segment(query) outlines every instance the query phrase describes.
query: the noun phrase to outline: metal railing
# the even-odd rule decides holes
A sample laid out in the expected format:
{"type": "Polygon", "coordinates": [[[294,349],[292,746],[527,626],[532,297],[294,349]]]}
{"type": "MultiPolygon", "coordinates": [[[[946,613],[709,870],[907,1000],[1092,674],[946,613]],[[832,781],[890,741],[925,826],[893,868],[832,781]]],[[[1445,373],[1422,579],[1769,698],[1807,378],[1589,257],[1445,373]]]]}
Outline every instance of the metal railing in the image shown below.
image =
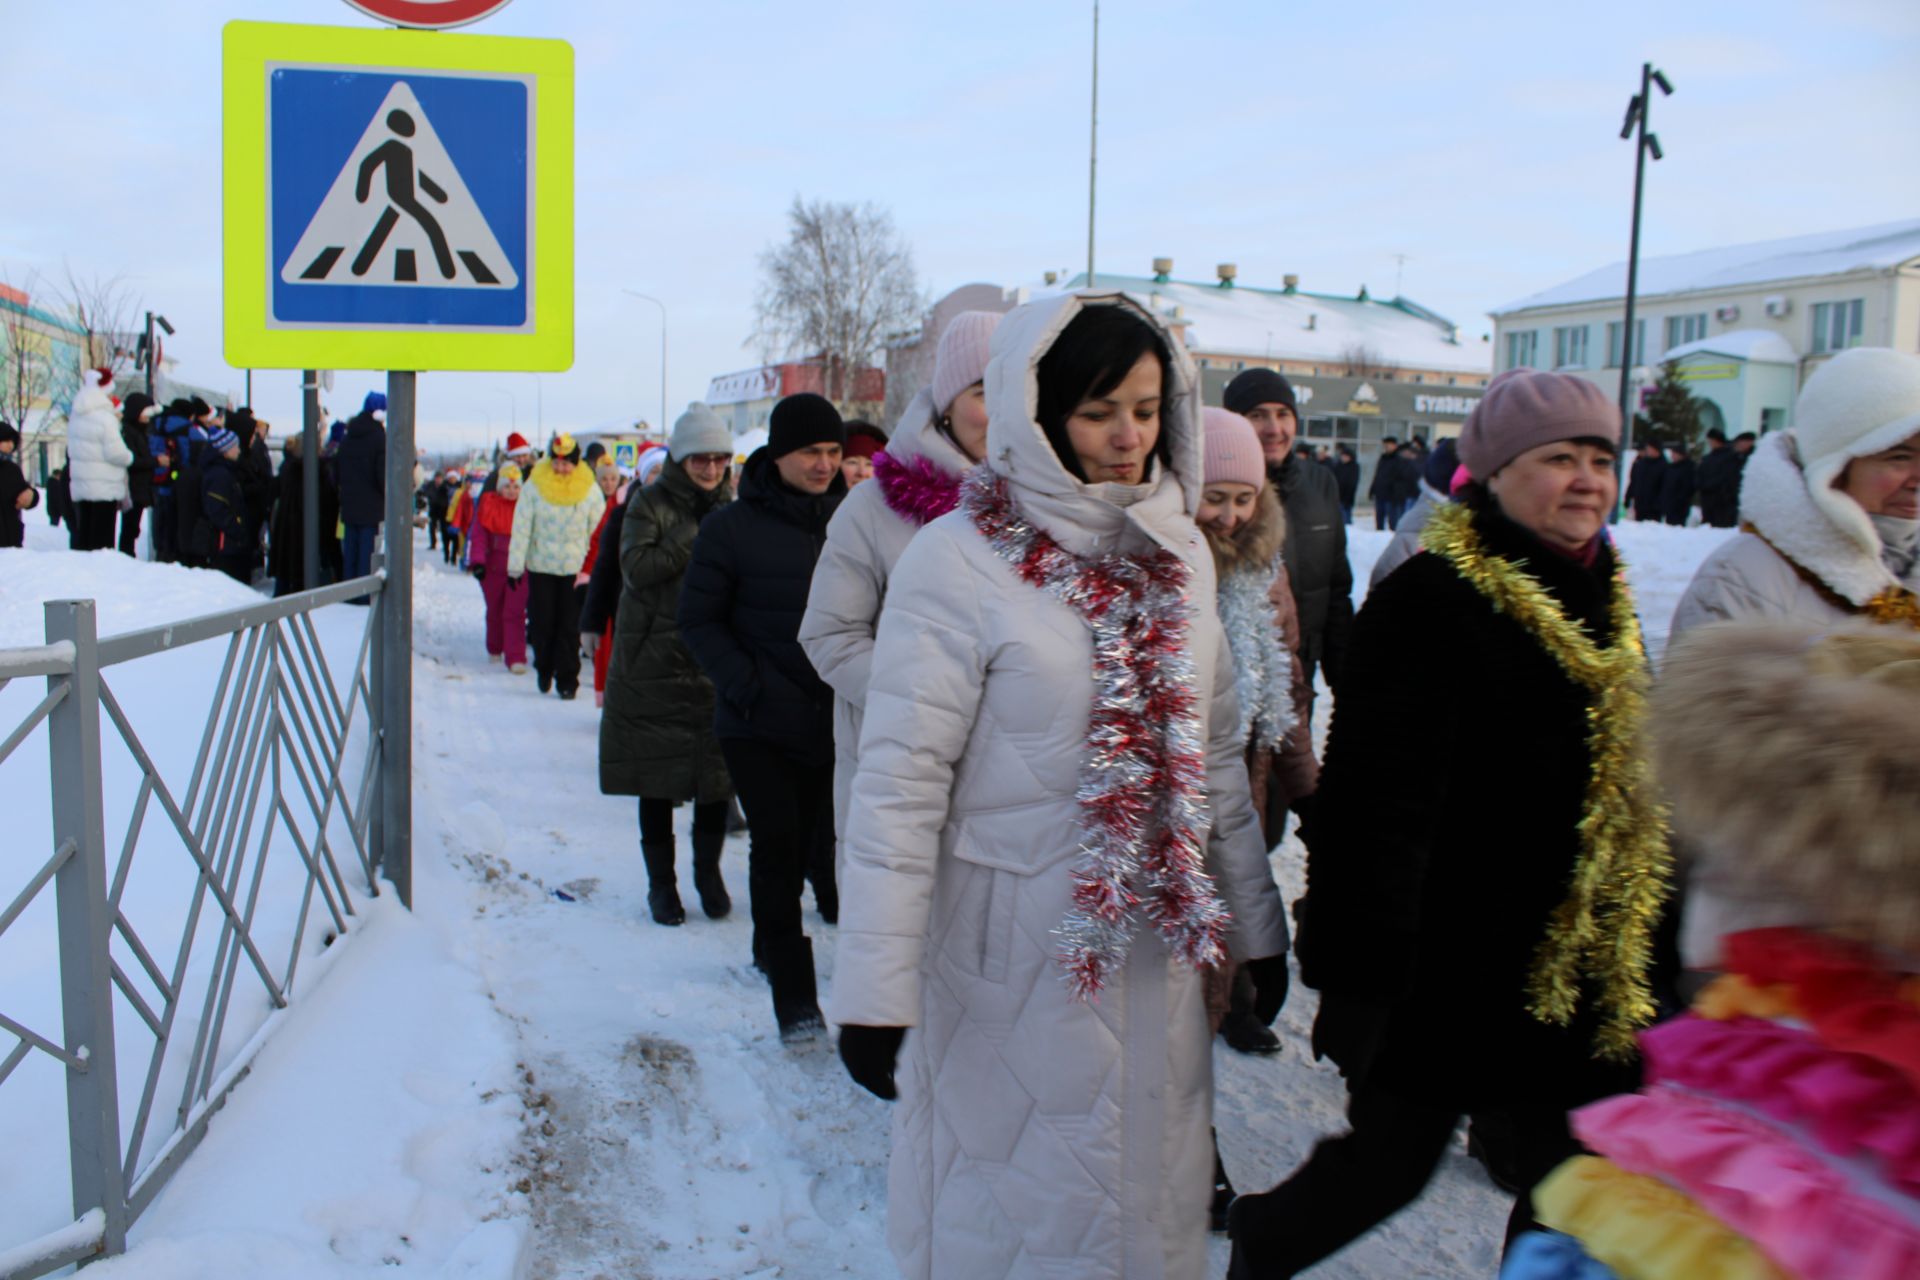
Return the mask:
{"type": "MultiPolygon", "coordinates": [[[[44,647],[0,651],[0,690],[12,681],[44,676],[46,695],[0,743],[0,766],[44,723],[49,751],[52,851],[0,914],[0,938],[53,886],[62,1032],[0,1013],[0,1086],[35,1053],[63,1067],[73,1223],[32,1241],[0,1241],[0,1280],[22,1280],[124,1250],[128,1228],[177,1170],[286,1014],[303,957],[322,953],[351,931],[365,899],[380,894],[379,872],[409,898],[408,840],[382,841],[383,819],[406,818],[407,752],[387,749],[387,734],[410,735],[406,709],[383,720],[383,669],[396,666],[381,637],[405,632],[383,616],[396,599],[376,575],[146,630],[98,638],[93,600],[47,602],[44,647]],[[225,637],[228,643],[185,787],[167,781],[106,676],[110,667],[225,637]],[[335,678],[312,613],[323,606],[371,594],[355,657],[335,678]],[[126,830],[109,843],[102,762],[117,737],[140,777],[126,830]],[[183,906],[176,918],[135,922],[127,888],[136,875],[168,885],[159,899],[183,906]],[[146,1053],[130,1124],[121,1105],[136,1077],[121,1074],[122,1053],[136,1071],[146,1053]],[[142,831],[158,827],[138,868],[142,831]]],[[[8,1157],[50,1168],[53,1153],[11,1152],[8,1157]]]]}

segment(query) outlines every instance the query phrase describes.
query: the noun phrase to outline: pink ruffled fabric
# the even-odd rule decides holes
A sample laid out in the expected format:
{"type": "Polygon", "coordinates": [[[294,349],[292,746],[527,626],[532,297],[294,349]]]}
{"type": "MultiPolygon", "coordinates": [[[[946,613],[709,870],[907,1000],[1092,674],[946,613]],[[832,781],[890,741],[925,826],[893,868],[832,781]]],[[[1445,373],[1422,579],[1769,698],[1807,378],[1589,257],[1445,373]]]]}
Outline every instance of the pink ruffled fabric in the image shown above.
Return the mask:
{"type": "Polygon", "coordinates": [[[1831,1049],[1809,1033],[1754,1018],[1717,1023],[1688,1015],[1650,1028],[1640,1036],[1649,1084],[1674,1083],[1747,1104],[1783,1122],[1806,1125],[1827,1150],[1846,1157],[1867,1152],[1880,1158],[1889,1182],[1905,1193],[1920,1199],[1920,1092],[1899,1072],[1871,1058],[1831,1049]]]}
{"type": "Polygon", "coordinates": [[[1590,1148],[1631,1172],[1665,1178],[1802,1280],[1911,1280],[1920,1274],[1920,1231],[1890,1206],[1856,1193],[1845,1177],[1770,1125],[1697,1096],[1663,1088],[1646,1093],[1614,1097],[1573,1112],[1573,1130],[1590,1148]]]}

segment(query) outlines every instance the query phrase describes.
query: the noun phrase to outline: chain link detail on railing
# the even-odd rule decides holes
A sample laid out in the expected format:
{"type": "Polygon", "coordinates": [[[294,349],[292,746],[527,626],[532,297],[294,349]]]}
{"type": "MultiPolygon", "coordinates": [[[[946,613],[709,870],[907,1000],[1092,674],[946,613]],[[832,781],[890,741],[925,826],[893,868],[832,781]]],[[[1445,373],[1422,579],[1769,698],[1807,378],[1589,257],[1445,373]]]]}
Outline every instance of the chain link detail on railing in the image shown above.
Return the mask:
{"type": "Polygon", "coordinates": [[[64,1066],[75,1222],[45,1238],[0,1251],[0,1280],[21,1280],[124,1249],[126,1231],[190,1152],[288,1008],[317,907],[327,947],[352,929],[359,900],[379,893],[378,803],[382,720],[371,677],[382,610],[379,578],[368,578],[142,632],[96,640],[92,600],[48,603],[46,647],[0,652],[0,690],[15,678],[46,676],[47,694],[0,743],[0,766],[43,723],[48,726],[55,849],[0,915],[1,936],[51,884],[58,913],[63,1030],[58,1037],[0,1013],[0,1030],[17,1041],[0,1059],[0,1087],[30,1054],[41,1052],[64,1066]],[[226,652],[184,793],[169,783],[104,675],[102,668],[225,636],[226,652]],[[126,898],[142,836],[156,805],[192,882],[182,919],[135,922],[126,898]],[[335,680],[312,617],[317,607],[372,593],[346,687],[335,680]],[[133,1121],[122,1136],[113,999],[115,991],[151,1039],[133,1121]],[[103,805],[103,755],[116,741],[131,757],[141,779],[110,865],[103,805]],[[244,1004],[257,1025],[223,1061],[230,1021],[244,1004]],[[177,938],[169,955],[151,945],[157,929],[177,938]],[[114,733],[103,739],[101,710],[114,733]]]}

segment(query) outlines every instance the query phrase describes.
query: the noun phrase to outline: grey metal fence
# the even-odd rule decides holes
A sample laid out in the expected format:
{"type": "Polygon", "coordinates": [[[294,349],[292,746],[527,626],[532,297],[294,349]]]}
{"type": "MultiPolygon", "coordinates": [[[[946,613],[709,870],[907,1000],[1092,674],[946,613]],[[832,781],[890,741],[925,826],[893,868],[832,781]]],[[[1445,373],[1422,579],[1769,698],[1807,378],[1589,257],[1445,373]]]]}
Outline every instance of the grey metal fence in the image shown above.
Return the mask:
{"type": "MultiPolygon", "coordinates": [[[[177,623],[98,638],[93,600],[46,603],[44,647],[0,651],[0,684],[44,676],[46,695],[0,743],[0,767],[45,723],[49,756],[52,850],[0,914],[1,939],[52,885],[57,929],[60,1031],[0,1012],[0,1109],[9,1077],[35,1053],[63,1068],[73,1222],[35,1240],[0,1242],[0,1280],[22,1280],[125,1249],[127,1230],[192,1150],[293,1001],[301,961],[351,933],[367,899],[398,886],[403,901],[410,895],[409,840],[382,840],[382,825],[408,826],[406,751],[389,744],[411,733],[405,710],[383,720],[382,709],[409,657],[387,655],[382,637],[404,636],[405,591],[383,593],[383,574],[177,623]],[[223,639],[228,642],[189,777],[170,783],[124,709],[106,672],[138,658],[223,639]],[[127,892],[138,853],[176,859],[178,918],[131,920],[127,892]],[[318,607],[372,594],[351,667],[330,665],[312,616],[318,607]],[[103,761],[118,743],[130,755],[139,780],[125,831],[108,830],[103,761]],[[392,605],[404,612],[399,627],[383,616],[392,605]],[[164,836],[142,845],[142,832],[156,826],[164,836]]],[[[9,1152],[50,1169],[55,1152],[9,1152]]]]}

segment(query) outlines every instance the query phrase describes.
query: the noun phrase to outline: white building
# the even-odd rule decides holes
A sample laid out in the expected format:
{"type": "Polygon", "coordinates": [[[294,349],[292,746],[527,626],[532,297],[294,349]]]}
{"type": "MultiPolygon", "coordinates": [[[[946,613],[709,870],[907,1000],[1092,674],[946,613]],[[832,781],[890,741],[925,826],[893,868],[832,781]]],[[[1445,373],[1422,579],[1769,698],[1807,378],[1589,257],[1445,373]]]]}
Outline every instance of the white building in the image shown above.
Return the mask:
{"type": "Polygon", "coordinates": [[[1625,351],[1623,324],[1626,263],[1615,263],[1494,310],[1497,368],[1534,367],[1577,373],[1617,395],[1623,359],[1629,356],[1632,403],[1642,404],[1664,360],[1675,359],[1694,394],[1707,402],[1706,421],[1732,434],[1789,427],[1793,399],[1812,368],[1839,349],[1866,344],[1920,354],[1920,219],[1641,260],[1632,349],[1625,351]]]}

